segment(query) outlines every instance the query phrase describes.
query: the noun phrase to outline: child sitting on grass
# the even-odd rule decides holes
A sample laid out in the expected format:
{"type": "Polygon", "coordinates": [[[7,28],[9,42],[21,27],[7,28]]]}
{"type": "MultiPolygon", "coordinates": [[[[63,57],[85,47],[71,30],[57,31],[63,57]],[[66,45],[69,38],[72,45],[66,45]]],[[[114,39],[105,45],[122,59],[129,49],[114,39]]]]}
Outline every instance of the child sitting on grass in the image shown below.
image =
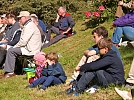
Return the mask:
{"type": "Polygon", "coordinates": [[[47,66],[46,61],[46,56],[45,58],[46,54],[43,52],[37,52],[34,56],[33,60],[34,58],[35,67],[36,65],[35,72],[35,77],[30,78],[29,81],[30,84],[34,81],[41,77],[42,75],[42,70],[44,66],[47,66]]]}
{"type": "Polygon", "coordinates": [[[98,43],[97,43],[100,55],[100,58],[95,61],[88,63],[85,64],[80,67],[80,73],[77,78],[74,82],[72,86],[72,87],[67,90],[66,91],[67,94],[75,94],[83,93],[85,89],[86,89],[88,84],[94,79],[98,82],[100,86],[104,87],[104,88],[109,86],[111,84],[116,84],[121,85],[125,83],[124,75],[124,71],[122,63],[120,58],[118,57],[116,52],[112,50],[112,44],[113,44],[111,39],[107,38],[103,38],[99,40],[98,43]]]}
{"type": "Polygon", "coordinates": [[[30,85],[26,86],[26,88],[32,88],[37,86],[38,85],[42,84],[41,88],[40,86],[38,90],[44,90],[49,86],[58,84],[65,83],[66,78],[67,78],[63,69],[61,65],[58,61],[58,55],[55,53],[51,52],[47,54],[46,57],[46,61],[48,65],[49,66],[44,67],[42,71],[42,76],[38,79],[31,83],[30,85]]]}

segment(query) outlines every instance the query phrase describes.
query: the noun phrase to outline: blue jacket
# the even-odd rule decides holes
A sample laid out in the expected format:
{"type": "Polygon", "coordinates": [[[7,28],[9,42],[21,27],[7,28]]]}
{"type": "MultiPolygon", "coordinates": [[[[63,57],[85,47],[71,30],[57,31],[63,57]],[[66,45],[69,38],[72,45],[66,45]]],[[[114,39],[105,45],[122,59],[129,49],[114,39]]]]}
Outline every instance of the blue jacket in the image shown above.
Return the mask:
{"type": "Polygon", "coordinates": [[[72,28],[73,28],[73,27],[75,24],[73,20],[70,15],[71,14],[65,13],[67,14],[63,17],[60,17],[57,23],[56,21],[54,24],[55,28],[56,27],[63,31],[66,31],[69,27],[72,28]]]}
{"type": "Polygon", "coordinates": [[[48,65],[47,68],[43,68],[42,73],[43,76],[54,76],[58,78],[64,83],[65,83],[65,81],[67,78],[63,69],[60,63],[58,61],[57,63],[52,65],[48,65]]]}
{"type": "Polygon", "coordinates": [[[45,34],[46,32],[46,26],[42,20],[38,20],[39,24],[42,29],[45,34]]]}
{"type": "Polygon", "coordinates": [[[134,12],[132,12],[127,14],[126,14],[123,16],[114,21],[114,24],[117,26],[130,26],[134,28],[134,12]]]}
{"type": "Polygon", "coordinates": [[[14,33],[11,40],[7,43],[8,45],[13,46],[18,43],[20,39],[21,33],[22,32],[21,29],[17,29],[14,33]]]}
{"type": "Polygon", "coordinates": [[[97,60],[90,63],[87,63],[82,66],[81,65],[80,71],[88,71],[86,72],[91,71],[104,70],[104,74],[106,78],[109,83],[113,83],[116,84],[116,83],[120,85],[124,84],[125,82],[124,76],[124,72],[123,65],[121,61],[117,56],[116,52],[112,51],[114,50],[109,50],[106,54],[100,57],[101,58],[97,60]]]}

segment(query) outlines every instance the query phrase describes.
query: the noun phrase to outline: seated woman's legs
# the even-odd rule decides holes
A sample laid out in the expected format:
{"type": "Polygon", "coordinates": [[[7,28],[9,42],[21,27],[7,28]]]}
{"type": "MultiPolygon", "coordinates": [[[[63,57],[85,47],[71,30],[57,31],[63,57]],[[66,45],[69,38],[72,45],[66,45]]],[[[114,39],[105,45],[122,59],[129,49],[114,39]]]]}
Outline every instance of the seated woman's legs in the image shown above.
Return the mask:
{"type": "Polygon", "coordinates": [[[134,39],[134,28],[129,26],[125,26],[124,28],[123,26],[123,35],[129,40],[133,41],[134,39]]]}
{"type": "Polygon", "coordinates": [[[113,34],[112,39],[112,40],[114,44],[119,44],[120,42],[121,36],[122,38],[123,32],[122,27],[116,27],[113,34]]]}
{"type": "Polygon", "coordinates": [[[134,40],[134,28],[129,26],[125,26],[123,27],[116,27],[116,28],[112,37],[112,40],[114,44],[119,44],[120,42],[120,40],[123,34],[128,40],[134,40]]]}

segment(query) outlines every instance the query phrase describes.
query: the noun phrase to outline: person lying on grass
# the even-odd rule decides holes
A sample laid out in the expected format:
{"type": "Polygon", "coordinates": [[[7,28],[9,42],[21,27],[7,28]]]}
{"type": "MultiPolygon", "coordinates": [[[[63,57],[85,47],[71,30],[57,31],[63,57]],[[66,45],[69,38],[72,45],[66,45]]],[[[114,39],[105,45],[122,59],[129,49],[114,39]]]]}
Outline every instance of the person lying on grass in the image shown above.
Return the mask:
{"type": "Polygon", "coordinates": [[[48,64],[48,66],[44,67],[42,71],[42,76],[38,79],[34,81],[29,85],[24,88],[28,89],[26,88],[32,88],[37,86],[38,85],[42,84],[42,86],[37,89],[40,90],[45,90],[47,87],[58,84],[65,83],[65,82],[67,78],[65,73],[61,65],[58,61],[58,55],[55,53],[51,52],[47,54],[46,57],[46,61],[48,64]]]}
{"type": "Polygon", "coordinates": [[[83,93],[85,89],[86,89],[88,85],[92,80],[97,80],[95,81],[99,83],[97,84],[105,88],[109,86],[110,84],[121,85],[125,83],[124,75],[124,71],[122,62],[120,58],[118,57],[116,52],[112,50],[112,44],[113,44],[111,39],[107,38],[103,38],[99,40],[98,43],[97,43],[100,55],[100,58],[95,61],[88,63],[85,64],[80,67],[80,73],[77,78],[72,85],[71,88],[70,88],[66,90],[66,94],[78,94],[83,93]]]}

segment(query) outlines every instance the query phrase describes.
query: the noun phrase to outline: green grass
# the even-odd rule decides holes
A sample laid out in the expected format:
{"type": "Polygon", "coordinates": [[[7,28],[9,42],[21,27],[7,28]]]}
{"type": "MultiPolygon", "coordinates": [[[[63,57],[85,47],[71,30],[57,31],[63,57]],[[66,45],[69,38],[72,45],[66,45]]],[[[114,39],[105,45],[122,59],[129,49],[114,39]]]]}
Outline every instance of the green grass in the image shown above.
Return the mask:
{"type": "MultiPolygon", "coordinates": [[[[114,90],[114,86],[110,86],[109,88],[105,89],[101,89],[97,91],[97,92],[93,94],[85,93],[79,96],[80,97],[67,96],[62,92],[68,88],[68,86],[64,84],[51,87],[49,87],[46,91],[42,92],[41,91],[37,91],[37,88],[33,89],[24,89],[25,86],[28,85],[28,80],[26,79],[26,75],[19,75],[8,79],[0,79],[0,100],[56,100],[54,99],[61,100],[121,100],[121,98],[116,94],[114,90]]],[[[57,43],[47,48],[43,49],[44,52],[47,53],[51,51],[51,52],[55,52],[62,55],[61,56],[59,59],[59,62],[62,64],[67,76],[69,77],[72,75],[73,71],[74,67],[75,68],[82,56],[84,51],[88,48],[94,44],[91,33],[93,29],[94,28],[90,28],[86,29],[85,22],[89,20],[87,19],[85,20],[83,20],[76,22],[76,24],[74,28],[77,32],[77,34],[71,37],[63,39],[57,43]]],[[[125,72],[125,78],[127,77],[130,67],[134,54],[133,49],[131,49],[128,47],[120,47],[119,49],[121,54],[124,66],[125,72]]],[[[100,26],[104,26],[108,29],[109,33],[109,36],[110,38],[114,30],[110,28],[112,24],[112,21],[106,21],[105,23],[101,24],[100,25],[100,26]]],[[[124,90],[128,90],[123,87],[119,87],[124,90]]],[[[3,73],[3,70],[0,70],[0,73],[3,73]]]]}

